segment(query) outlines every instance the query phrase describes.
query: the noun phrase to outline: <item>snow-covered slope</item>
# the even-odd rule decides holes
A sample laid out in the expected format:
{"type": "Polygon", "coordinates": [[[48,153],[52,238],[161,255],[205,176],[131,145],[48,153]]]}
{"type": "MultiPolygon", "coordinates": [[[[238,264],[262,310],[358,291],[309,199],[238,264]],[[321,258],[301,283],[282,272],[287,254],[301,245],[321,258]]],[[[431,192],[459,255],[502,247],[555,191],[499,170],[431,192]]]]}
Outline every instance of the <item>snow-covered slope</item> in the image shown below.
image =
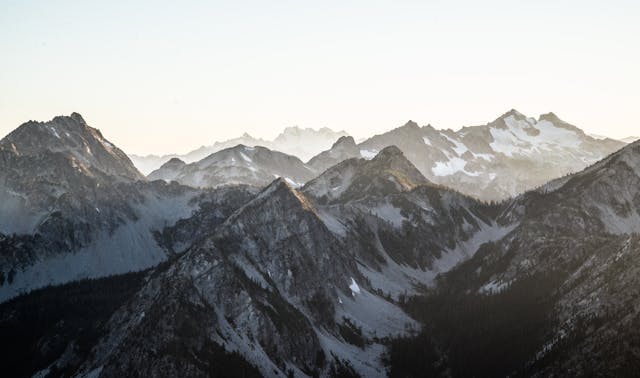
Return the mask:
{"type": "Polygon", "coordinates": [[[262,147],[252,147],[240,145],[211,154],[198,162],[187,164],[178,159],[172,159],[157,170],[151,173],[148,177],[152,180],[162,179],[166,181],[176,181],[194,187],[215,187],[223,185],[242,184],[254,185],[262,187],[270,183],[274,178],[283,177],[292,185],[299,186],[314,176],[314,172],[296,157],[262,147]]]}
{"type": "Polygon", "coordinates": [[[624,143],[610,139],[600,140],[587,135],[579,129],[561,120],[552,113],[542,115],[537,119],[527,117],[512,109],[488,125],[465,127],[457,131],[435,129],[429,125],[422,127],[411,121],[401,127],[384,134],[374,136],[357,145],[357,149],[340,147],[340,152],[326,152],[311,161],[320,169],[325,169],[348,157],[371,158],[386,146],[394,145],[400,148],[408,158],[426,178],[435,183],[444,185],[469,195],[485,200],[499,200],[508,198],[541,185],[552,179],[580,170],[622,147],[624,143]]]}

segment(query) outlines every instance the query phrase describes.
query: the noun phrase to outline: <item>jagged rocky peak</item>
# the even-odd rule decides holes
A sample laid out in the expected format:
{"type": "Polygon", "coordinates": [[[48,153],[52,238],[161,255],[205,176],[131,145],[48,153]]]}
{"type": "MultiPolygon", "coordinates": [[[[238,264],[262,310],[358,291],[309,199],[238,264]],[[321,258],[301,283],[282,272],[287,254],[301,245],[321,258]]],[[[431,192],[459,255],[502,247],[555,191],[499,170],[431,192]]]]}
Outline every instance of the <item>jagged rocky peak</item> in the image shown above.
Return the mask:
{"type": "Polygon", "coordinates": [[[131,180],[143,180],[144,176],[135,168],[126,154],[105,138],[99,130],[89,126],[81,115],[73,112],[70,116],[56,116],[52,120],[45,122],[30,121],[20,126],[0,141],[0,148],[7,150],[20,156],[37,156],[54,153],[65,156],[79,166],[94,170],[98,170],[105,174],[131,180]]]}
{"type": "Polygon", "coordinates": [[[87,125],[86,121],[84,119],[80,114],[76,112],[72,112],[70,116],[71,120],[72,119],[78,123],[85,125],[87,125]]]}
{"type": "Polygon", "coordinates": [[[553,112],[550,112],[542,114],[539,116],[539,120],[546,120],[553,123],[564,123],[566,122],[562,120],[553,112]]]}
{"type": "Polygon", "coordinates": [[[354,138],[351,136],[342,136],[332,145],[331,149],[338,148],[356,148],[356,144],[354,138]]]}
{"type": "Polygon", "coordinates": [[[420,127],[415,121],[411,120],[409,120],[402,126],[404,127],[414,129],[419,129],[420,127]]]}
{"type": "Polygon", "coordinates": [[[358,158],[349,159],[328,169],[322,174],[302,187],[302,192],[311,196],[323,202],[342,200],[346,201],[367,196],[383,196],[389,193],[411,190],[417,186],[430,183],[406,157],[397,146],[388,146],[380,151],[373,159],[369,160],[358,158]]]}
{"type": "MultiPolygon", "coordinates": [[[[266,187],[263,191],[258,194],[257,199],[264,199],[273,196],[281,199],[286,198],[285,203],[294,204],[299,204],[306,210],[314,211],[314,207],[305,196],[292,187],[292,186],[284,177],[279,177],[266,187]]],[[[287,206],[287,210],[292,210],[291,206],[287,206]]]]}
{"type": "Polygon", "coordinates": [[[410,161],[406,157],[402,151],[397,146],[393,145],[384,148],[367,164],[372,171],[372,173],[379,174],[386,172],[392,173],[396,175],[402,175],[404,179],[409,179],[412,186],[428,183],[428,181],[410,161]]]}
{"type": "Polygon", "coordinates": [[[520,120],[528,118],[526,116],[517,110],[512,108],[501,116],[499,118],[503,119],[511,116],[515,117],[515,118],[520,120]]]}
{"type": "Polygon", "coordinates": [[[350,136],[342,136],[334,143],[330,149],[323,152],[309,160],[308,165],[317,172],[322,172],[336,164],[347,159],[360,156],[360,152],[358,147],[355,142],[354,138],[350,136]]]}
{"type": "Polygon", "coordinates": [[[288,137],[297,137],[302,136],[306,134],[313,135],[313,134],[320,135],[343,135],[347,134],[343,131],[334,131],[330,128],[324,127],[318,129],[308,128],[304,128],[297,126],[291,126],[285,128],[282,133],[281,133],[276,137],[275,142],[277,142],[282,139],[286,139],[288,137]]]}
{"type": "Polygon", "coordinates": [[[393,145],[391,146],[386,147],[378,153],[374,159],[375,160],[386,159],[390,159],[401,158],[406,159],[403,153],[397,146],[393,145]]]}
{"type": "Polygon", "coordinates": [[[186,165],[186,163],[182,160],[178,158],[171,158],[171,159],[162,165],[160,169],[177,169],[182,167],[186,165]]]}
{"type": "Polygon", "coordinates": [[[519,121],[524,121],[529,118],[515,109],[511,109],[503,114],[488,125],[501,129],[508,129],[509,127],[507,120],[512,119],[519,121]]]}
{"type": "Polygon", "coordinates": [[[583,130],[561,119],[553,112],[548,112],[550,113],[541,114],[538,119],[538,122],[546,121],[552,123],[554,126],[572,131],[577,134],[581,137],[587,137],[583,130]]]}

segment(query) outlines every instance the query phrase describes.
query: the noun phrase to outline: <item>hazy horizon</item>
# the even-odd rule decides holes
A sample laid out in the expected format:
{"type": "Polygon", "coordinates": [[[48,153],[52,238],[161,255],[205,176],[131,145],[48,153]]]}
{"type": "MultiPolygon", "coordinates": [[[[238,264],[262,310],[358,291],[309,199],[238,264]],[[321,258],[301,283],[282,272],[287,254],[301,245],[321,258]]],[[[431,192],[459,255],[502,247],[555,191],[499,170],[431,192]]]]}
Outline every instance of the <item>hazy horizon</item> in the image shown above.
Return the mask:
{"type": "Polygon", "coordinates": [[[181,153],[246,133],[270,140],[288,126],[340,129],[358,138],[385,132],[410,120],[445,130],[488,123],[512,107],[533,118],[550,111],[586,132],[620,139],[637,133],[640,54],[635,36],[640,35],[640,5],[630,1],[599,2],[539,2],[525,5],[502,1],[448,3],[444,2],[332,1],[317,5],[288,2],[153,2],[146,0],[131,4],[121,1],[95,4],[79,1],[44,3],[32,1],[7,1],[0,17],[0,51],[4,52],[0,67],[0,133],[2,137],[29,119],[44,121],[76,111],[126,152],[144,155],[181,153]]]}
{"type": "MultiPolygon", "coordinates": [[[[507,111],[504,112],[485,122],[461,126],[456,128],[442,128],[429,123],[423,123],[412,120],[407,120],[389,128],[372,134],[359,136],[351,134],[346,130],[340,130],[325,126],[315,127],[308,127],[297,125],[289,126],[285,126],[280,129],[271,137],[260,137],[242,130],[238,134],[225,139],[221,139],[213,140],[194,145],[182,151],[170,151],[158,153],[153,152],[145,153],[139,153],[123,150],[126,154],[141,156],[149,156],[154,155],[158,156],[171,155],[179,155],[186,154],[202,147],[211,146],[218,142],[224,142],[231,139],[240,138],[244,133],[248,134],[252,137],[270,142],[274,140],[280,133],[284,132],[286,128],[293,127],[297,127],[301,129],[311,129],[318,131],[323,128],[327,128],[334,132],[345,132],[351,136],[357,141],[367,139],[377,134],[385,133],[394,129],[402,126],[411,121],[415,122],[421,127],[429,125],[437,129],[451,129],[455,132],[464,127],[477,126],[484,125],[494,120],[507,111]]],[[[89,126],[99,129],[105,138],[121,147],[116,141],[109,137],[105,130],[93,124],[85,115],[80,112],[75,112],[82,116],[89,126]]],[[[53,116],[48,119],[34,119],[26,120],[23,124],[29,121],[46,122],[50,121],[57,116],[69,116],[70,114],[60,114],[53,116]]],[[[607,137],[620,140],[632,136],[637,137],[637,135],[628,135],[618,138],[603,134],[597,134],[593,133],[592,136],[597,137],[607,137]]],[[[537,118],[544,113],[534,115],[523,113],[516,109],[515,110],[528,117],[537,118]]],[[[1,139],[16,128],[8,131],[6,134],[0,135],[1,139]]],[[[571,123],[569,120],[563,119],[566,122],[571,123]]]]}

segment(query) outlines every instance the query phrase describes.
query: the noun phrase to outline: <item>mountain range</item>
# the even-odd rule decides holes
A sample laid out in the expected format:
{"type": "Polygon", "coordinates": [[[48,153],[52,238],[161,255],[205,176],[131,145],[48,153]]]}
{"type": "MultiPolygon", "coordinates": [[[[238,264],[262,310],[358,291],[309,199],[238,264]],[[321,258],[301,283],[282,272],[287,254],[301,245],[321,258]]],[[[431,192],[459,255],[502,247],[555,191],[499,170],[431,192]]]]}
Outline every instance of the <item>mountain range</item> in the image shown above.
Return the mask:
{"type": "Polygon", "coordinates": [[[314,177],[314,172],[295,156],[289,155],[260,146],[254,147],[238,145],[214,153],[199,161],[188,164],[177,158],[172,159],[148,175],[149,180],[176,181],[194,187],[216,187],[224,185],[242,184],[258,186],[265,186],[278,177],[283,177],[292,185],[299,186],[314,177]]]}
{"type": "Polygon", "coordinates": [[[315,157],[309,164],[320,171],[348,157],[359,157],[370,158],[383,148],[390,145],[398,146],[424,176],[434,183],[441,184],[480,199],[498,201],[503,200],[539,186],[554,178],[578,171],[622,147],[625,143],[611,139],[596,139],[586,134],[582,130],[563,121],[552,113],[545,114],[536,119],[525,116],[515,110],[511,110],[487,125],[466,127],[456,131],[435,129],[429,125],[421,127],[411,120],[401,127],[386,133],[372,137],[356,145],[346,138],[332,149],[315,157]]]}
{"type": "MultiPolygon", "coordinates": [[[[527,117],[512,109],[488,125],[465,127],[457,131],[435,129],[429,125],[421,127],[412,120],[400,127],[383,134],[374,136],[357,144],[351,136],[341,136],[331,147],[308,160],[306,166],[293,156],[285,159],[274,150],[260,149],[262,159],[248,160],[245,153],[235,157],[229,157],[233,148],[216,152],[204,159],[189,165],[172,160],[150,174],[151,179],[175,180],[185,185],[214,187],[226,182],[267,185],[274,175],[288,177],[295,182],[301,184],[338,163],[350,158],[359,157],[370,159],[387,146],[397,146],[425,177],[432,181],[485,201],[501,201],[535,188],[552,179],[581,170],[625,145],[623,142],[607,138],[595,138],[586,134],[582,130],[563,121],[552,113],[542,115],[537,119],[527,117]],[[280,169],[270,169],[272,156],[279,156],[280,169]],[[227,172],[221,171],[217,164],[211,165],[209,161],[221,161],[227,172]]],[[[299,142],[313,139],[300,137],[299,142]]],[[[237,149],[247,148],[238,144],[237,149]]]]}
{"type": "Polygon", "coordinates": [[[216,151],[193,163],[174,158],[145,178],[122,152],[76,114],[43,122],[27,122],[0,141],[0,301],[0,331],[9,338],[0,355],[9,376],[61,376],[106,377],[136,374],[146,376],[535,376],[634,375],[640,353],[638,272],[640,265],[640,144],[593,138],[550,113],[533,120],[512,110],[487,125],[464,128],[456,132],[410,123],[357,144],[351,136],[340,136],[329,148],[304,162],[294,156],[262,146],[237,145],[216,151]]]}
{"type": "Polygon", "coordinates": [[[285,128],[275,139],[270,141],[254,137],[246,133],[239,137],[220,142],[216,142],[212,145],[200,147],[183,155],[173,154],[160,156],[156,155],[149,155],[143,156],[131,154],[130,157],[136,167],[145,174],[149,174],[171,159],[176,158],[188,163],[192,163],[201,160],[215,152],[240,145],[251,147],[260,146],[279,151],[290,155],[294,155],[301,159],[306,161],[316,154],[329,148],[337,138],[347,135],[343,130],[337,132],[325,127],[320,129],[304,128],[295,126],[285,128]]]}
{"type": "Polygon", "coordinates": [[[89,126],[79,114],[75,113],[68,117],[57,117],[47,122],[26,122],[0,141],[0,283],[0,299],[4,300],[35,288],[86,278],[125,273],[151,267],[168,258],[167,252],[157,244],[154,233],[182,218],[188,217],[198,207],[198,203],[224,194],[224,192],[206,192],[189,187],[161,182],[149,182],[133,165],[125,153],[105,139],[99,131],[89,126]]]}

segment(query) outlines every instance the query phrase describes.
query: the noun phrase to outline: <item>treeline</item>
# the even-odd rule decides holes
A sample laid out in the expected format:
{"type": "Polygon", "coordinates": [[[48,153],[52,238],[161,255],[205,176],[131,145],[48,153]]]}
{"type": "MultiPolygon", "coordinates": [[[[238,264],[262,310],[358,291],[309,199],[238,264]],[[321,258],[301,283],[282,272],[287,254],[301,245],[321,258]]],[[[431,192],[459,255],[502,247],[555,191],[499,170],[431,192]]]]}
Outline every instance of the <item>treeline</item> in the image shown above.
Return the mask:
{"type": "Polygon", "coordinates": [[[516,376],[524,371],[527,365],[542,348],[554,325],[551,311],[555,302],[554,291],[561,279],[561,275],[548,274],[525,277],[514,282],[500,292],[491,295],[443,290],[428,295],[409,298],[404,304],[405,309],[413,316],[424,324],[423,330],[416,336],[392,340],[386,360],[391,377],[416,377],[450,375],[454,377],[485,377],[516,376]]]}
{"type": "MultiPolygon", "coordinates": [[[[111,314],[138,290],[147,271],[97,279],[89,279],[58,286],[43,288],[0,305],[0,334],[2,338],[0,345],[0,366],[2,366],[2,376],[11,377],[27,377],[49,366],[71,345],[76,356],[81,357],[87,356],[91,348],[102,334],[102,327],[111,314]]],[[[66,373],[53,370],[54,376],[66,373]]]]}

